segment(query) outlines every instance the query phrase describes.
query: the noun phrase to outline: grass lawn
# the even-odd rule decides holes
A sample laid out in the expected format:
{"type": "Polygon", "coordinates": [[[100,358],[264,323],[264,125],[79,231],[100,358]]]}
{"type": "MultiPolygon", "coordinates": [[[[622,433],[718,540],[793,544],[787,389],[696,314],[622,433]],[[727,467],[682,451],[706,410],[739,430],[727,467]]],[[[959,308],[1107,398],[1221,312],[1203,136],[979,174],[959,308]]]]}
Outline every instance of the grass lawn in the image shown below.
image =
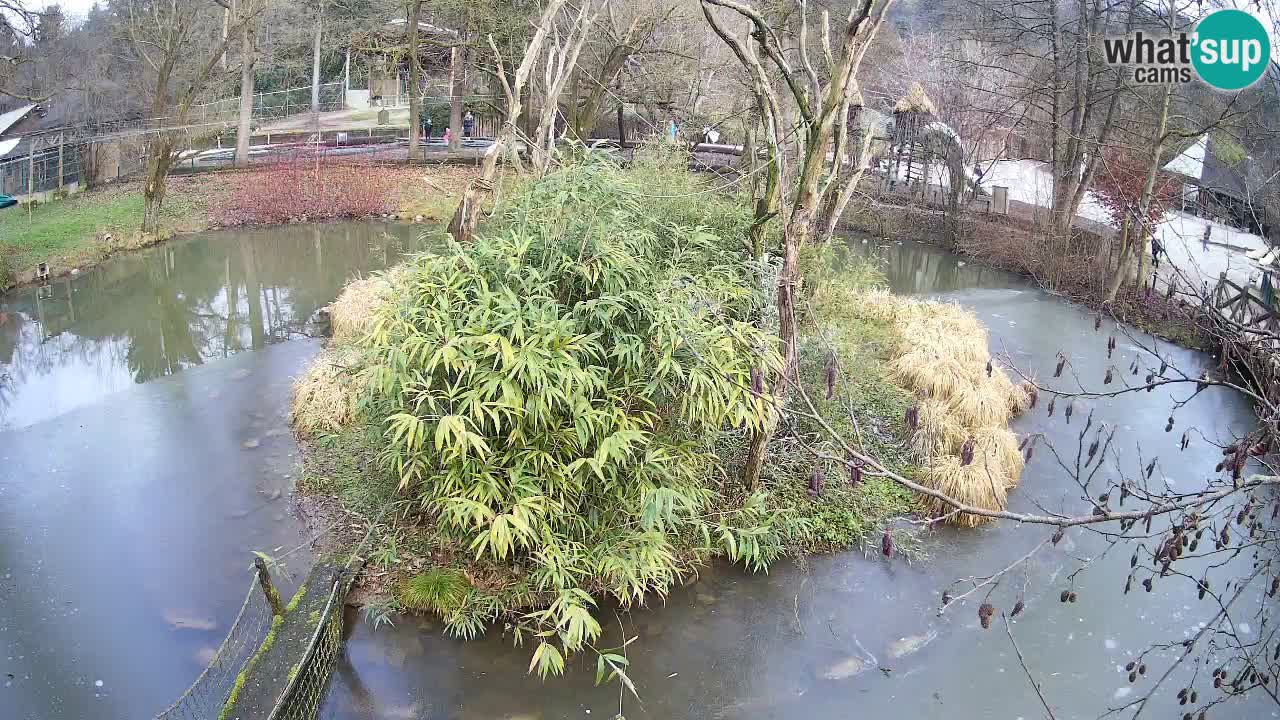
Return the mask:
{"type": "MultiPolygon", "coordinates": [[[[142,248],[158,240],[138,234],[143,212],[142,184],[135,181],[36,205],[31,211],[19,206],[0,211],[0,288],[30,280],[38,263],[47,262],[54,275],[94,265],[117,252],[142,248]]],[[[194,232],[226,224],[226,217],[234,214],[236,173],[220,172],[170,178],[162,213],[163,239],[173,233],[194,232]]],[[[390,175],[395,192],[390,205],[403,218],[411,219],[420,214],[426,221],[447,222],[466,183],[476,174],[473,168],[456,166],[383,166],[378,171],[390,175]]]]}
{"type": "MultiPolygon", "coordinates": [[[[48,262],[53,273],[94,264],[116,251],[141,247],[147,244],[138,235],[143,209],[142,184],[131,183],[36,205],[33,209],[17,206],[0,212],[0,253],[7,257],[11,275],[18,279],[42,262],[48,262]],[[105,234],[111,234],[111,241],[105,241],[105,234]]],[[[198,190],[203,183],[179,180],[172,182],[164,207],[164,224],[167,231],[199,230],[206,222],[203,203],[198,190]]]]}

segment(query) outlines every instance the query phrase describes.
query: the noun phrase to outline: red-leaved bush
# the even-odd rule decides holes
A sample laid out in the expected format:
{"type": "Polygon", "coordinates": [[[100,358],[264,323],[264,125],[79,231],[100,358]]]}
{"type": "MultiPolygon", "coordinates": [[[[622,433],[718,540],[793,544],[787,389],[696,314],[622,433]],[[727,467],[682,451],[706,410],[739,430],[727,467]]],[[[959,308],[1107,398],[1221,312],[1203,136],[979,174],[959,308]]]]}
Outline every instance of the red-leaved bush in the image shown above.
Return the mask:
{"type": "MultiPolygon", "coordinates": [[[[1109,145],[1103,151],[1102,163],[1096,174],[1092,189],[1099,201],[1109,213],[1113,226],[1120,227],[1125,217],[1139,219],[1140,201],[1149,170],[1149,158],[1129,150],[1109,145]]],[[[1153,187],[1152,197],[1147,209],[1145,224],[1149,227],[1162,220],[1168,202],[1178,194],[1180,184],[1173,176],[1158,172],[1153,187]]]]}
{"type": "Polygon", "coordinates": [[[217,224],[228,226],[255,224],[279,224],[294,221],[318,221],[365,217],[394,211],[397,176],[386,167],[352,158],[321,159],[318,164],[314,155],[304,154],[288,158],[259,169],[226,175],[230,187],[215,204],[213,215],[217,224]]]}

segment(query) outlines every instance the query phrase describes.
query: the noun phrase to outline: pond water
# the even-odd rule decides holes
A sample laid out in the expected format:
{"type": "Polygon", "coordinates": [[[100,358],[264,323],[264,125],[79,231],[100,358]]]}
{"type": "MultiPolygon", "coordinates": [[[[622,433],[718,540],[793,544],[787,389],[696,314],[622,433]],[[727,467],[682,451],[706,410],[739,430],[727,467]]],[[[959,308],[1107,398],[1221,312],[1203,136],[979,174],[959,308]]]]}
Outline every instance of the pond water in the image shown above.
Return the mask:
{"type": "MultiPolygon", "coordinates": [[[[351,224],[211,233],[122,258],[47,289],[0,298],[0,603],[0,716],[25,720],[147,718],[170,703],[199,673],[240,605],[252,549],[282,553],[304,542],[305,530],[288,499],[297,452],[285,418],[289,383],[316,351],[309,318],[355,273],[382,267],[419,243],[411,227],[351,224]]],[[[610,637],[639,635],[629,652],[640,701],[624,699],[628,718],[1044,717],[1001,627],[980,631],[970,604],[936,617],[938,591],[956,577],[990,574],[1028,551],[1048,533],[1032,527],[937,532],[929,541],[929,560],[913,564],[853,552],[776,565],[766,576],[717,565],[652,609],[607,615],[610,637]]],[[[353,614],[349,640],[321,714],[329,720],[388,718],[612,718],[619,709],[619,687],[594,687],[594,666],[581,656],[564,678],[543,682],[526,674],[529,648],[514,648],[498,629],[470,644],[445,638],[432,620],[404,618],[376,631],[353,614]]],[[[1075,583],[1080,603],[1058,603],[1064,575],[1101,548],[1078,531],[1005,582],[1026,597],[1028,611],[1012,628],[1059,718],[1094,717],[1120,699],[1128,684],[1117,668],[1146,643],[1179,639],[1207,614],[1188,585],[1167,581],[1150,594],[1121,595],[1128,557],[1102,557],[1075,583]]],[[[1051,376],[1056,351],[1067,351],[1081,377],[1101,380],[1109,325],[1095,334],[1092,316],[1003,273],[968,264],[928,246],[853,244],[853,252],[879,255],[895,290],[955,300],[975,310],[991,329],[992,348],[1043,379],[1051,376]]],[[[1171,394],[1160,390],[1095,403],[1096,421],[1119,424],[1125,457],[1161,455],[1161,471],[1175,487],[1193,487],[1211,472],[1219,452],[1204,441],[1178,453],[1181,430],[1195,425],[1210,438],[1226,438],[1253,423],[1249,406],[1234,393],[1212,388],[1180,410],[1177,433],[1162,432],[1171,394]]],[[[1046,452],[1039,452],[1012,498],[1014,509],[1079,509],[1082,504],[1046,452]]],[[[1075,428],[1046,417],[1042,405],[1013,424],[1018,433],[1043,432],[1059,444],[1074,440],[1075,428]]],[[[1161,352],[1190,372],[1205,365],[1199,354],[1163,345],[1161,352]]],[[[1219,708],[1218,717],[1270,717],[1269,708],[1243,704],[1219,708]]],[[[1136,350],[1122,342],[1112,363],[1124,369],[1136,350]]],[[[305,547],[286,560],[301,575],[309,562],[305,547]]],[[[1154,717],[1172,716],[1164,699],[1154,717]]],[[[1012,603],[1002,587],[996,604],[1012,603]]]]}
{"type": "MultiPolygon", "coordinates": [[[[0,716],[8,720],[107,720],[150,717],[173,701],[207,664],[244,598],[253,549],[281,554],[303,542],[304,528],[289,499],[297,452],[286,418],[290,380],[318,350],[307,321],[355,273],[382,267],[419,242],[411,226],[352,225],[208,233],[114,260],[91,272],[0,298],[0,716]]],[[[285,560],[291,570],[304,575],[310,563],[305,547],[285,560]]]]}

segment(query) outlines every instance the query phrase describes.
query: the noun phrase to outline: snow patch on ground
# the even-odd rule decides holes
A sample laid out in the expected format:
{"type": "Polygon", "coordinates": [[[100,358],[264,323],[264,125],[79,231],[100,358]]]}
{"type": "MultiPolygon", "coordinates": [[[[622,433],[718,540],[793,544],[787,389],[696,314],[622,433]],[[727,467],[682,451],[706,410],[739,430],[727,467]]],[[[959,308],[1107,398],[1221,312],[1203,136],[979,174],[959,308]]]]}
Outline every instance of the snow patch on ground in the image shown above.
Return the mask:
{"type": "MultiPolygon", "coordinates": [[[[1266,244],[1262,237],[1215,222],[1176,211],[1166,214],[1156,231],[1167,253],[1168,262],[1161,265],[1162,275],[1171,263],[1196,285],[1206,281],[1213,287],[1222,272],[1237,283],[1244,283],[1262,274],[1261,266],[1245,256],[1244,252],[1264,249],[1266,244]],[[1202,239],[1207,226],[1213,226],[1210,244],[1205,248],[1202,239]]],[[[1044,163],[1033,160],[1001,160],[990,163],[981,163],[985,172],[981,186],[989,193],[994,186],[1008,187],[1010,199],[1046,208],[1052,206],[1053,180],[1044,163]]],[[[1111,222],[1110,215],[1092,192],[1086,192],[1077,213],[1078,217],[1106,224],[1111,222]]]]}

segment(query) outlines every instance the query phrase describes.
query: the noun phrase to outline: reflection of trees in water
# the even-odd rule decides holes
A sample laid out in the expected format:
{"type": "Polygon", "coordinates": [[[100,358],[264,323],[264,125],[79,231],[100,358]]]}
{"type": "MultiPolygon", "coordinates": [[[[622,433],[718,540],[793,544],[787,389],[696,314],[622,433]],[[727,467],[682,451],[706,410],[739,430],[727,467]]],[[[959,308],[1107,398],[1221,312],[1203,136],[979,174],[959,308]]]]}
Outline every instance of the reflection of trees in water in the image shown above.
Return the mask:
{"type": "Polygon", "coordinates": [[[1009,274],[977,263],[958,264],[964,261],[960,257],[941,249],[914,242],[880,244],[876,238],[868,238],[864,245],[861,236],[852,236],[846,245],[853,256],[876,259],[887,278],[890,286],[895,292],[907,294],[942,292],[979,287],[1005,287],[1009,281],[1009,274]]]}
{"type": "Polygon", "coordinates": [[[314,227],[282,227],[243,233],[219,232],[119,258],[77,279],[56,281],[44,298],[35,287],[2,299],[0,309],[9,320],[0,327],[0,373],[8,377],[0,386],[0,417],[28,378],[60,368],[83,368],[101,373],[125,366],[135,382],[144,382],[214,358],[284,340],[299,333],[318,308],[328,303],[352,275],[394,262],[405,246],[413,247],[416,228],[392,228],[390,233],[375,225],[350,224],[314,227]]]}

